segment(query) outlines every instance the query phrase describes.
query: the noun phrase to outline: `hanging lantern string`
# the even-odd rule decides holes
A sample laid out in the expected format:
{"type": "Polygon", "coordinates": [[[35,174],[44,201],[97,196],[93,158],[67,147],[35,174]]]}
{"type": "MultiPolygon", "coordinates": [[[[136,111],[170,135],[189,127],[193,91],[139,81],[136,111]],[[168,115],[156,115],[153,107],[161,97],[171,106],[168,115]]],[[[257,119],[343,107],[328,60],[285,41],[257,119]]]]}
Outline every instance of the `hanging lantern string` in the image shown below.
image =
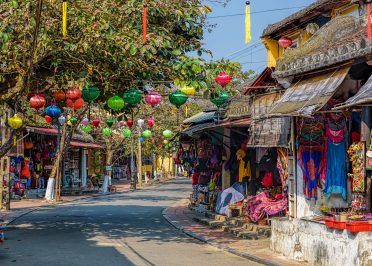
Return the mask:
{"type": "Polygon", "coordinates": [[[62,7],[62,34],[64,38],[67,38],[67,0],[63,0],[62,7]]]}
{"type": "Polygon", "coordinates": [[[147,40],[147,5],[146,0],[144,0],[143,3],[143,43],[145,44],[147,40]]]}

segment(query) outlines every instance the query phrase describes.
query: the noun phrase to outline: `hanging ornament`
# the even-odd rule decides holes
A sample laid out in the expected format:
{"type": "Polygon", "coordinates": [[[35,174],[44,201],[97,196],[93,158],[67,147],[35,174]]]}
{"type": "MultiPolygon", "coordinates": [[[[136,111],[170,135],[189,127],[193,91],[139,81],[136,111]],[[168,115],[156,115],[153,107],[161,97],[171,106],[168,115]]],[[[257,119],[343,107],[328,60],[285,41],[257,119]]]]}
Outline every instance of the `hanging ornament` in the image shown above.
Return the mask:
{"type": "Polygon", "coordinates": [[[88,118],[84,118],[81,122],[82,125],[86,126],[90,123],[89,122],[88,118]]]}
{"type": "Polygon", "coordinates": [[[66,93],[66,97],[67,99],[76,100],[80,98],[81,98],[82,94],[81,90],[78,88],[69,88],[66,93]]]}
{"type": "Polygon", "coordinates": [[[144,137],[141,136],[139,139],[142,144],[144,141],[144,137]]]}
{"type": "Polygon", "coordinates": [[[129,119],[128,121],[127,119],[127,125],[129,128],[133,128],[132,127],[134,123],[133,120],[129,119]]]}
{"type": "Polygon", "coordinates": [[[117,96],[112,96],[114,97],[109,98],[107,102],[108,107],[113,110],[115,111],[119,111],[119,110],[123,109],[125,104],[123,99],[121,97],[117,96]]]}
{"type": "Polygon", "coordinates": [[[135,106],[139,103],[140,103],[143,97],[143,93],[139,90],[135,89],[130,89],[125,92],[124,92],[123,96],[124,102],[128,104],[133,107],[134,106],[135,106]]]}
{"type": "Polygon", "coordinates": [[[145,0],[144,0],[143,5],[143,43],[145,44],[147,40],[147,5],[145,0]]]}
{"type": "Polygon", "coordinates": [[[50,116],[50,117],[55,118],[59,117],[61,114],[61,109],[55,105],[51,105],[49,106],[45,109],[45,113],[50,116]]]}
{"type": "Polygon", "coordinates": [[[86,125],[84,126],[80,129],[84,132],[89,134],[93,129],[92,128],[90,125],[86,125]]]}
{"type": "Polygon", "coordinates": [[[153,138],[152,137],[151,142],[154,146],[155,142],[155,139],[153,138]]]}
{"type": "Polygon", "coordinates": [[[108,137],[112,135],[112,130],[109,128],[107,127],[102,130],[102,134],[106,137],[108,137]]]}
{"type": "Polygon", "coordinates": [[[119,129],[125,126],[126,124],[126,122],[124,121],[119,121],[117,125],[117,126],[119,129]]]}
{"type": "Polygon", "coordinates": [[[165,145],[169,144],[169,141],[168,140],[164,140],[163,143],[165,145]]]}
{"type": "Polygon", "coordinates": [[[185,93],[179,90],[177,90],[169,95],[169,99],[171,104],[172,104],[178,108],[179,108],[184,104],[186,103],[188,99],[188,95],[185,93]]]}
{"type": "Polygon", "coordinates": [[[84,102],[83,98],[79,98],[75,100],[75,101],[71,99],[67,99],[66,103],[67,107],[73,108],[75,110],[81,109],[84,105],[85,102],[84,102]]]}
{"type": "Polygon", "coordinates": [[[223,71],[216,77],[215,81],[220,85],[220,86],[225,87],[231,82],[232,78],[227,74],[223,71]]]}
{"type": "Polygon", "coordinates": [[[60,116],[58,119],[58,121],[61,126],[65,124],[66,120],[67,119],[63,116],[60,116]]]}
{"type": "Polygon", "coordinates": [[[220,90],[216,90],[212,92],[210,97],[210,101],[219,108],[219,107],[223,106],[227,102],[229,98],[229,94],[227,92],[220,90]]]}
{"type": "Polygon", "coordinates": [[[127,138],[131,136],[132,132],[130,129],[125,129],[122,131],[122,135],[127,138]]]}
{"type": "Polygon", "coordinates": [[[106,124],[110,129],[113,125],[114,121],[111,119],[107,119],[106,122],[106,124]]]}
{"type": "Polygon", "coordinates": [[[71,117],[69,120],[69,122],[72,124],[70,125],[75,125],[77,121],[78,120],[74,117],[71,117]]]}
{"type": "Polygon", "coordinates": [[[180,91],[181,91],[188,95],[189,96],[194,96],[196,92],[196,89],[193,87],[189,86],[185,86],[181,88],[180,91]]]}
{"type": "Polygon", "coordinates": [[[148,139],[152,137],[152,134],[150,130],[145,130],[144,132],[143,130],[142,136],[146,139],[148,139]]]}
{"type": "Polygon", "coordinates": [[[246,14],[245,21],[246,33],[245,42],[246,44],[250,42],[251,40],[251,12],[250,1],[246,1],[246,14]]]}
{"type": "Polygon", "coordinates": [[[290,38],[285,37],[281,37],[283,38],[280,38],[278,42],[280,47],[284,48],[284,49],[288,48],[292,46],[293,42],[290,38]]]}
{"type": "Polygon", "coordinates": [[[82,93],[82,97],[85,101],[90,102],[91,102],[97,99],[100,95],[100,91],[98,87],[92,86],[87,86],[83,88],[82,93]]]}
{"type": "Polygon", "coordinates": [[[151,91],[151,92],[148,93],[145,97],[145,102],[153,107],[154,107],[160,103],[162,99],[162,97],[159,93],[151,91]]]}
{"type": "Polygon", "coordinates": [[[45,120],[48,124],[52,123],[53,119],[51,116],[47,115],[45,116],[45,120]]]}
{"type": "Polygon", "coordinates": [[[98,119],[94,119],[92,122],[93,125],[96,129],[98,127],[101,121],[98,119]]]}
{"type": "Polygon", "coordinates": [[[167,139],[171,138],[173,134],[171,130],[166,130],[164,131],[163,132],[163,137],[167,139]]]}
{"type": "Polygon", "coordinates": [[[154,118],[153,117],[149,119],[148,120],[147,122],[149,127],[152,128],[154,126],[155,122],[154,118]]]}
{"type": "Polygon", "coordinates": [[[67,37],[67,0],[63,0],[62,5],[62,34],[65,40],[67,37]]]}
{"type": "Polygon", "coordinates": [[[140,128],[142,128],[144,125],[144,120],[142,119],[138,119],[137,123],[140,128]]]}
{"type": "Polygon", "coordinates": [[[23,121],[21,117],[20,117],[16,114],[12,117],[8,118],[8,124],[12,129],[16,130],[22,127],[23,123],[23,121]]]}
{"type": "Polygon", "coordinates": [[[57,101],[62,101],[66,99],[66,94],[61,90],[57,90],[59,91],[55,91],[53,94],[54,99],[57,101]]]}
{"type": "Polygon", "coordinates": [[[38,95],[34,95],[36,96],[31,97],[29,101],[30,103],[30,107],[35,109],[37,110],[42,108],[46,105],[46,101],[44,97],[38,95]]]}
{"type": "Polygon", "coordinates": [[[39,96],[45,98],[45,93],[28,93],[27,96],[28,101],[29,100],[33,97],[35,96],[39,96]]]}

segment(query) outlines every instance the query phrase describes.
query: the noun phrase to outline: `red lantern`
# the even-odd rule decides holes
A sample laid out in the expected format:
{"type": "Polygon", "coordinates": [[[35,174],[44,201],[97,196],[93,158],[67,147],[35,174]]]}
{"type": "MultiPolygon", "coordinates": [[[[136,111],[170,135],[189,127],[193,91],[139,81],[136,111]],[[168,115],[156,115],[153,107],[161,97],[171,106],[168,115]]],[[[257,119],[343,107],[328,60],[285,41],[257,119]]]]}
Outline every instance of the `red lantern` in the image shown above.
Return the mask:
{"type": "Polygon", "coordinates": [[[76,110],[81,108],[83,107],[85,102],[84,101],[82,98],[78,98],[78,99],[74,101],[70,99],[67,99],[66,103],[67,107],[68,107],[72,108],[76,110]]]}
{"type": "Polygon", "coordinates": [[[153,127],[155,123],[154,118],[150,118],[150,120],[149,118],[147,122],[149,127],[152,128],[153,127]]]}
{"type": "Polygon", "coordinates": [[[82,94],[81,90],[78,88],[69,88],[67,91],[66,96],[68,99],[75,100],[79,98],[81,98],[82,94]]]}
{"type": "Polygon", "coordinates": [[[92,122],[93,126],[96,128],[99,126],[100,122],[100,120],[98,119],[94,119],[92,122]]]}
{"type": "Polygon", "coordinates": [[[231,82],[232,78],[227,74],[223,71],[216,77],[215,81],[221,86],[224,87],[226,86],[231,82]]]}
{"type": "Polygon", "coordinates": [[[154,146],[155,143],[155,139],[153,137],[151,141],[154,146]]]}
{"type": "Polygon", "coordinates": [[[145,97],[145,99],[146,103],[152,106],[153,107],[154,107],[160,103],[162,99],[162,97],[159,93],[155,92],[149,92],[145,97]]]}
{"type": "Polygon", "coordinates": [[[129,119],[127,122],[127,126],[130,128],[132,128],[133,124],[133,120],[129,119]]]}
{"type": "Polygon", "coordinates": [[[44,97],[38,95],[34,95],[36,96],[31,97],[29,101],[30,101],[30,107],[38,110],[39,109],[43,108],[46,105],[46,101],[44,97]]]}
{"type": "Polygon", "coordinates": [[[29,101],[32,97],[36,96],[40,96],[44,98],[45,98],[45,93],[29,93],[27,94],[27,98],[29,101]]]}
{"type": "Polygon", "coordinates": [[[278,42],[280,46],[281,47],[285,49],[291,46],[292,46],[293,42],[290,38],[285,37],[281,37],[283,38],[280,38],[278,42]]]}
{"type": "Polygon", "coordinates": [[[45,116],[45,120],[49,125],[53,120],[53,118],[51,116],[47,115],[45,116]]]}
{"type": "Polygon", "coordinates": [[[54,93],[53,95],[56,101],[61,101],[65,100],[66,96],[66,94],[61,90],[59,90],[55,92],[54,93]]]}

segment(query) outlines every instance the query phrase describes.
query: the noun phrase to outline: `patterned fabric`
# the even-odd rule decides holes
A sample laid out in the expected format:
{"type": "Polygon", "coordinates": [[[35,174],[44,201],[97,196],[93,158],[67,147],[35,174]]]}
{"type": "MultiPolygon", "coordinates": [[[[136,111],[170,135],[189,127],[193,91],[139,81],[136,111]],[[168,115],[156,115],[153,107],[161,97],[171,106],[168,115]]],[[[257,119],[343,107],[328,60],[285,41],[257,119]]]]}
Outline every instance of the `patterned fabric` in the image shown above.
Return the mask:
{"type": "Polygon", "coordinates": [[[286,211],[288,205],[288,201],[286,197],[281,198],[283,199],[275,200],[271,199],[267,197],[267,192],[263,192],[253,197],[247,199],[247,206],[246,208],[247,214],[252,221],[255,222],[262,219],[267,215],[272,216],[277,214],[283,211],[286,211]]]}

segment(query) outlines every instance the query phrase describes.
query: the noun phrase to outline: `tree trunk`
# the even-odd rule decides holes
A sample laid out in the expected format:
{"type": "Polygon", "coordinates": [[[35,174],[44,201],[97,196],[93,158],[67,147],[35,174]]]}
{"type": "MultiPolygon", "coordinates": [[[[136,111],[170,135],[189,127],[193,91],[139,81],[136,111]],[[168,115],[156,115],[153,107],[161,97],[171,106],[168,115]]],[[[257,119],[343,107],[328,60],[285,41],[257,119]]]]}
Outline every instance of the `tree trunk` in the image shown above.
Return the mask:
{"type": "Polygon", "coordinates": [[[0,148],[0,158],[4,157],[8,152],[14,145],[14,137],[15,133],[14,130],[11,129],[10,131],[10,135],[8,139],[0,148]]]}

